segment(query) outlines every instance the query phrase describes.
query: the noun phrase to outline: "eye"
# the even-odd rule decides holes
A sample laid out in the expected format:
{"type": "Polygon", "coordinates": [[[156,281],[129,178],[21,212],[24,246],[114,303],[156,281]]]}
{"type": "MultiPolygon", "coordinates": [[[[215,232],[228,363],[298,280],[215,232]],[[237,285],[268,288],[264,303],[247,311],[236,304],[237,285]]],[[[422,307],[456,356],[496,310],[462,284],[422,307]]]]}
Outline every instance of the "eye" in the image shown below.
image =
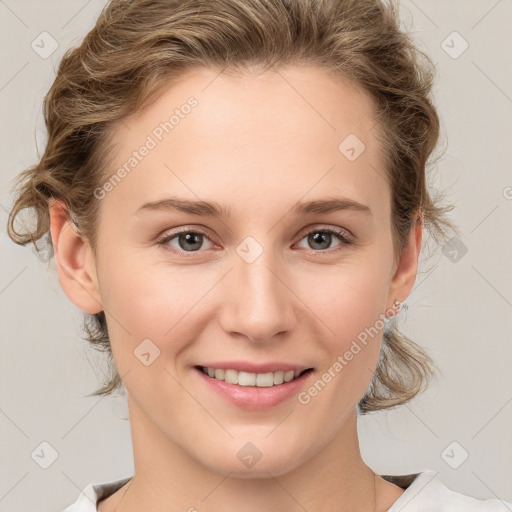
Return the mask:
{"type": "Polygon", "coordinates": [[[206,240],[212,245],[214,245],[210,238],[203,232],[184,229],[184,230],[165,235],[163,238],[158,241],[158,244],[162,245],[164,249],[175,253],[198,252],[204,245],[204,240],[206,240]]]}
{"type": "Polygon", "coordinates": [[[350,245],[352,242],[352,236],[347,232],[339,228],[326,228],[324,229],[313,229],[306,233],[301,240],[306,240],[306,243],[310,244],[315,252],[321,252],[331,248],[330,245],[333,240],[333,236],[342,242],[336,247],[335,251],[343,249],[343,246],[350,245]]]}
{"type": "MultiPolygon", "coordinates": [[[[200,230],[191,230],[186,228],[179,231],[167,234],[157,241],[158,244],[166,250],[176,254],[186,255],[188,253],[201,252],[200,249],[204,249],[206,239],[206,245],[210,244],[210,248],[215,245],[207,234],[200,230]]],[[[352,244],[352,235],[348,232],[339,228],[317,228],[305,233],[300,241],[306,239],[307,243],[313,245],[312,249],[316,252],[326,252],[330,247],[333,240],[333,234],[340,242],[332,252],[343,249],[343,247],[352,244]]]]}

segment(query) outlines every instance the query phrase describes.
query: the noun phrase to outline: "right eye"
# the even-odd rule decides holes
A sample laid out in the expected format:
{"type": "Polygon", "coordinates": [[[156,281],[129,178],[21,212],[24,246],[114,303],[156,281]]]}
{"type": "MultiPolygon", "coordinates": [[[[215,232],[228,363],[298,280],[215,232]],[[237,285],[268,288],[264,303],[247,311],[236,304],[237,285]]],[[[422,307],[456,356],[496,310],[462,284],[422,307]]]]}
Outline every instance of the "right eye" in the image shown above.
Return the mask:
{"type": "Polygon", "coordinates": [[[183,254],[197,252],[202,252],[198,250],[203,247],[204,239],[208,240],[208,242],[214,245],[210,238],[205,233],[188,229],[183,229],[179,231],[171,233],[167,233],[163,238],[159,239],[157,243],[163,247],[164,249],[177,254],[183,254]],[[175,244],[171,244],[170,242],[175,242],[175,244]]]}

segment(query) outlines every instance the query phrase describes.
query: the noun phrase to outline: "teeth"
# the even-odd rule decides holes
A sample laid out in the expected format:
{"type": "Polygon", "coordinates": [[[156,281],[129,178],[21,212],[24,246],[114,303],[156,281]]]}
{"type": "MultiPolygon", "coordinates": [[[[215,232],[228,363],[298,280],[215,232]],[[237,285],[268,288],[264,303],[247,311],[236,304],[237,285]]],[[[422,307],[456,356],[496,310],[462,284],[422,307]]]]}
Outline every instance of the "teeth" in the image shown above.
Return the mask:
{"type": "Polygon", "coordinates": [[[270,387],[281,384],[284,382],[289,382],[299,376],[302,371],[281,371],[258,374],[228,369],[227,370],[208,367],[201,370],[209,376],[229,383],[244,386],[270,387]]]}

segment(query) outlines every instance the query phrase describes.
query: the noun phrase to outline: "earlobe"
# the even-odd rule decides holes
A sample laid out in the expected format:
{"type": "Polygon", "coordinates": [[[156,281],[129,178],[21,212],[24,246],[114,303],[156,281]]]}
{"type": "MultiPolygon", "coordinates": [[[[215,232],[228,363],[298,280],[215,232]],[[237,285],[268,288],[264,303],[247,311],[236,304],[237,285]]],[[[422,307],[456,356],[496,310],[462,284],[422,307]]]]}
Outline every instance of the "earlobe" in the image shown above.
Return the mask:
{"type": "Polygon", "coordinates": [[[49,208],[51,237],[54,248],[55,260],[60,284],[67,297],[79,308],[88,314],[94,314],[103,310],[99,290],[94,256],[91,248],[86,238],[81,235],[70,218],[65,204],[59,200],[51,200],[49,208]]]}
{"type": "Polygon", "coordinates": [[[423,213],[420,211],[415,213],[416,218],[411,227],[407,244],[402,250],[395,273],[391,281],[388,299],[388,308],[392,308],[394,301],[397,300],[404,302],[411,291],[414,285],[417,276],[419,257],[421,252],[421,248],[423,231],[423,213]]]}

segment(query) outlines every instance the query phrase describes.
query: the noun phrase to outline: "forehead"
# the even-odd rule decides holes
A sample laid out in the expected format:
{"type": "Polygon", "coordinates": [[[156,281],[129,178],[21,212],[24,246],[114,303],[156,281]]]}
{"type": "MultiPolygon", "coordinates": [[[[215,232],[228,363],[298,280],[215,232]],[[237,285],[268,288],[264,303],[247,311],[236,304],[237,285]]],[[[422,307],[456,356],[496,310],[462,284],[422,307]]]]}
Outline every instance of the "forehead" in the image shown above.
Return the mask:
{"type": "Polygon", "coordinates": [[[375,119],[374,104],[369,95],[349,81],[340,79],[317,67],[299,66],[258,72],[252,71],[225,74],[216,69],[202,68],[191,70],[166,87],[162,87],[150,103],[117,126],[114,132],[117,148],[114,171],[123,166],[130,172],[108,196],[110,202],[122,196],[124,203],[118,207],[127,207],[129,203],[161,199],[168,195],[210,200],[230,206],[237,201],[244,205],[245,212],[252,206],[258,209],[266,198],[275,204],[277,195],[282,198],[281,207],[328,194],[344,196],[366,204],[375,204],[383,212],[388,205],[387,186],[375,119]],[[134,152],[143,146],[151,147],[131,168],[126,164],[134,152]]]}

